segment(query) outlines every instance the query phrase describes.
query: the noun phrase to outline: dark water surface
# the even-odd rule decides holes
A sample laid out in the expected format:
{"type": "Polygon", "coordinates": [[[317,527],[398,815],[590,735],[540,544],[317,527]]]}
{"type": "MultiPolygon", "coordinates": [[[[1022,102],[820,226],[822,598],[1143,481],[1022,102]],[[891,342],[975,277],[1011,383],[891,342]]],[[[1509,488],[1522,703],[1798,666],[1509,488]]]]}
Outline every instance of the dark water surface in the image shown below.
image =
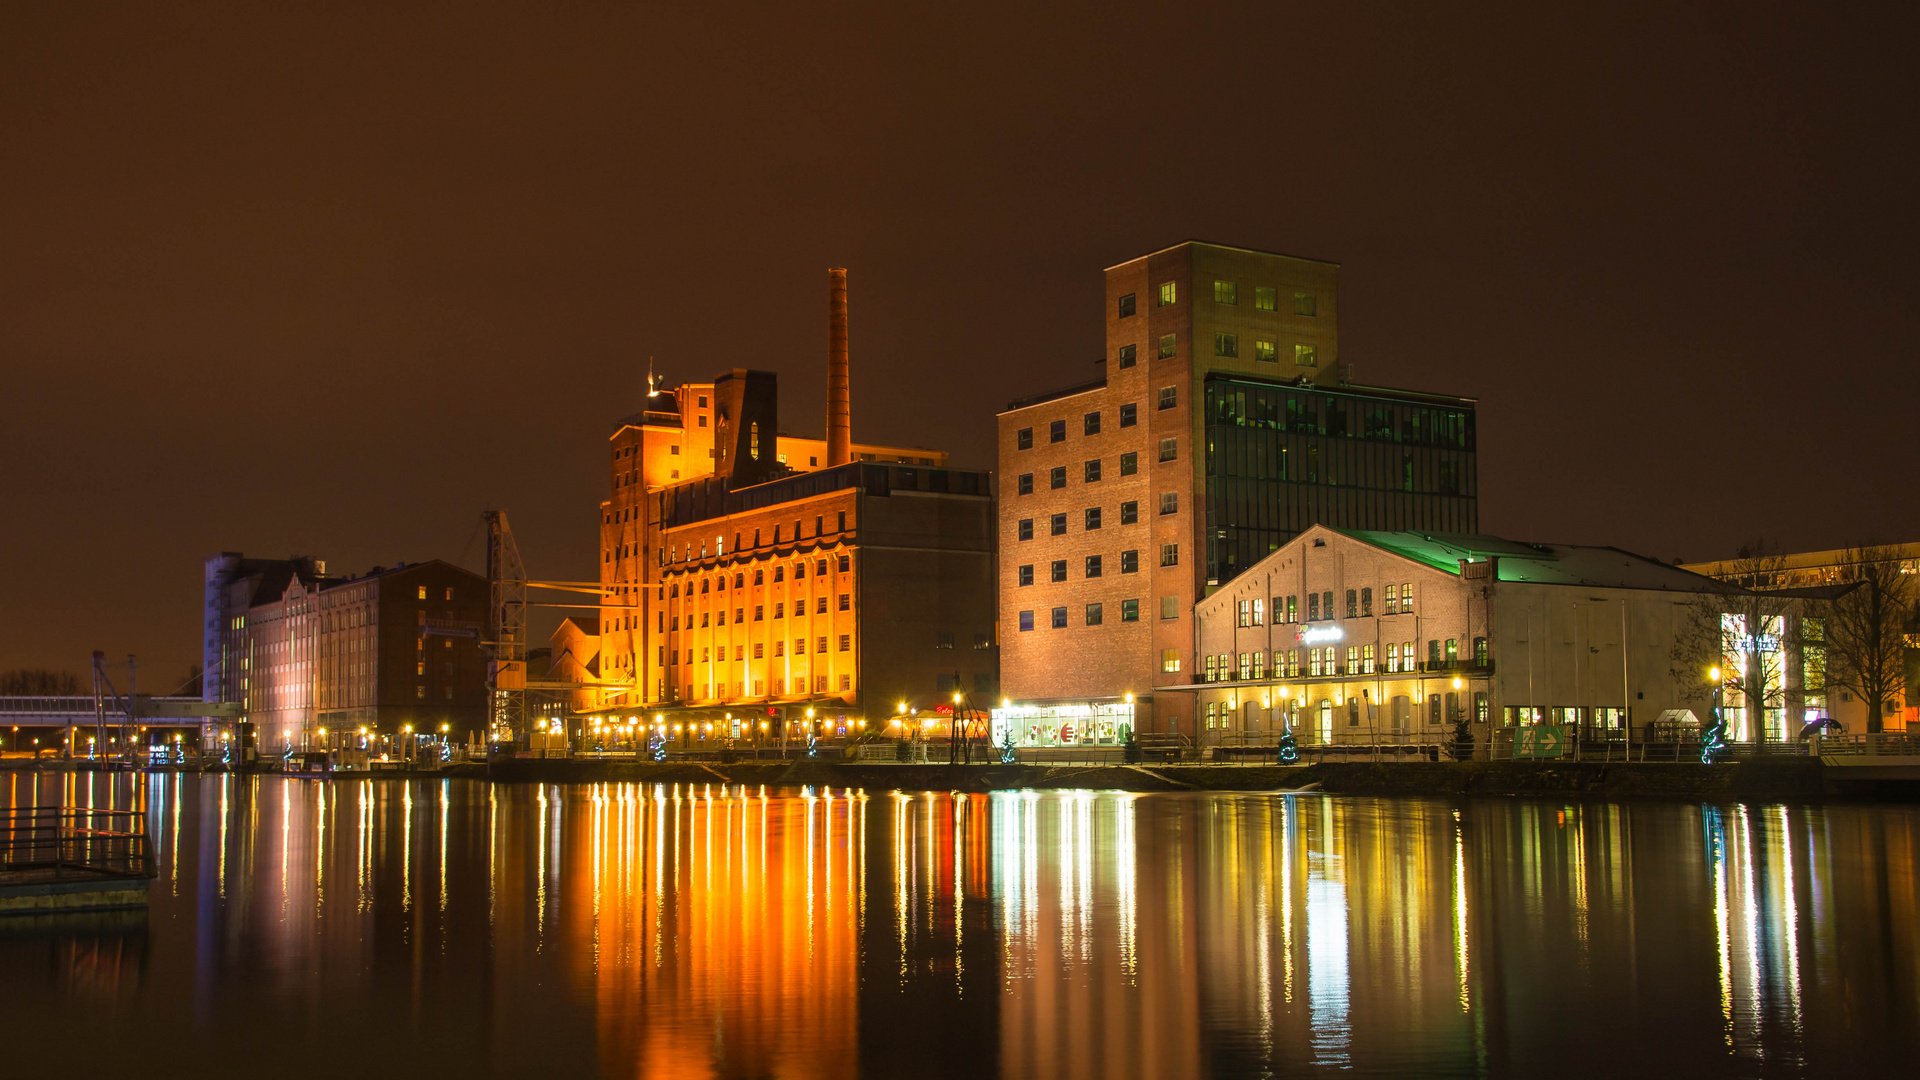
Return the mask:
{"type": "MultiPolygon", "coordinates": [[[[344,781],[154,776],[146,790],[161,870],[147,914],[0,923],[0,1075],[98,1075],[121,1068],[210,1076],[1246,1077],[1337,1071],[1359,1076],[1912,1075],[1920,1056],[1920,812],[1904,806],[1723,806],[1067,792],[972,795],[656,785],[494,786],[472,781],[344,781]]],[[[0,774],[0,801],[73,799],[127,805],[131,779],[0,774]]]]}

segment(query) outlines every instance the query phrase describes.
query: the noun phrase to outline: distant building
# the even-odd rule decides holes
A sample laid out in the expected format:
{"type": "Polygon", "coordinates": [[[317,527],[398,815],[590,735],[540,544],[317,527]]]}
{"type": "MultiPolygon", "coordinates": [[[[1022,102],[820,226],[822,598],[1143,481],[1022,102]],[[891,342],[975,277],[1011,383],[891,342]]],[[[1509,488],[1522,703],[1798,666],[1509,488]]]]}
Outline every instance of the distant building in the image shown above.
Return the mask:
{"type": "MultiPolygon", "coordinates": [[[[1684,565],[1685,569],[1760,591],[1792,590],[1823,586],[1845,586],[1851,582],[1853,553],[1844,549],[1787,554],[1759,561],[1772,565],[1765,572],[1755,573],[1755,560],[1732,559],[1684,565]]],[[[1844,688],[1824,685],[1824,646],[1818,642],[1802,643],[1816,662],[1809,665],[1810,683],[1805,689],[1804,708],[1807,713],[1829,716],[1854,733],[1868,731],[1868,703],[1844,688]]],[[[1906,637],[1905,662],[1905,695],[1884,702],[1882,717],[1887,730],[1914,729],[1920,726],[1920,624],[1906,637]]],[[[1883,547],[1900,574],[1920,574],[1920,542],[1883,547]]]]}
{"type": "Polygon", "coordinates": [[[1190,241],[1106,269],[1105,373],[1083,384],[1012,401],[998,419],[1000,592],[1003,694],[1035,706],[1098,707],[1150,731],[1195,733],[1194,696],[1166,689],[1194,682],[1198,657],[1191,619],[1193,605],[1316,523],[1368,529],[1478,530],[1475,407],[1471,399],[1354,385],[1339,353],[1337,264],[1190,241]]]}
{"type": "Polygon", "coordinates": [[[1195,606],[1201,662],[1192,686],[1201,701],[1201,741],[1209,746],[1272,742],[1289,725],[1301,744],[1443,742],[1461,717],[1471,720],[1482,753],[1495,730],[1542,723],[1571,725],[1585,742],[1623,740],[1630,724],[1637,742],[1653,724],[1697,727],[1707,711],[1699,677],[1685,684],[1673,661],[1675,634],[1700,596],[1726,592],[1727,585],[1669,564],[1608,547],[1521,543],[1488,536],[1351,530],[1314,526],[1195,606]]]}
{"type": "Polygon", "coordinates": [[[325,563],[312,559],[266,560],[228,551],[207,560],[203,700],[240,703],[263,754],[321,745],[320,728],[337,737],[359,732],[394,734],[411,724],[416,732],[447,730],[460,738],[485,729],[485,661],[479,645],[491,598],[486,578],[439,560],[374,569],[362,576],[325,577],[325,563]]]}
{"type": "Polygon", "coordinates": [[[767,721],[769,709],[792,718],[809,706],[832,725],[888,718],[901,703],[928,708],[962,690],[984,707],[996,692],[997,652],[994,631],[992,481],[987,473],[949,469],[944,451],[850,443],[845,382],[844,280],[840,278],[838,395],[830,395],[830,417],[841,421],[823,440],[778,435],[778,396],[773,373],[741,369],[649,396],[647,409],[618,423],[610,438],[610,497],[601,504],[601,579],[604,597],[593,645],[583,622],[555,639],[556,657],[582,671],[588,654],[599,660],[592,712],[673,712],[675,722],[767,721]],[[844,442],[841,461],[830,451],[836,436],[844,442]]]}

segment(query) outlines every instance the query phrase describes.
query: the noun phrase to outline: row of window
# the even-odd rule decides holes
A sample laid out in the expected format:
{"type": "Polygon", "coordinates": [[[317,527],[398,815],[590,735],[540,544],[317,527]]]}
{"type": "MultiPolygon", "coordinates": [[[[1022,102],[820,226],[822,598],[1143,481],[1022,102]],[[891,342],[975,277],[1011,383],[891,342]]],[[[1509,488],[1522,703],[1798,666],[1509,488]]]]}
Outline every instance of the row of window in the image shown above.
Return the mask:
{"type": "MultiPolygon", "coordinates": [[[[1439,692],[1427,694],[1426,724],[1457,723],[1464,718],[1467,700],[1462,693],[1449,691],[1444,694],[1444,718],[1442,709],[1443,695],[1439,692]]],[[[1416,704],[1406,695],[1396,695],[1390,701],[1392,731],[1405,734],[1412,727],[1416,704]]],[[[1347,727],[1360,727],[1363,708],[1369,722],[1378,720],[1375,702],[1357,695],[1347,697],[1345,707],[1347,727]]],[[[1224,729],[1233,726],[1233,707],[1227,702],[1208,702],[1205,707],[1206,727],[1224,729]]],[[[1482,723],[1488,722],[1490,711],[1488,693],[1476,690],[1471,699],[1474,719],[1482,723]]],[[[1316,704],[1322,732],[1331,728],[1334,705],[1330,699],[1321,697],[1316,704]]],[[[1307,703],[1293,701],[1282,704],[1282,710],[1298,717],[1307,703]]]]}
{"type": "MultiPolygon", "coordinates": [[[[1170,437],[1159,441],[1157,460],[1163,463],[1178,461],[1178,438],[1170,437]]],[[[1103,479],[1104,473],[1103,459],[1091,459],[1083,462],[1083,483],[1098,483],[1103,479]]],[[[1068,482],[1068,467],[1056,466],[1049,471],[1049,490],[1065,489],[1068,482]]],[[[1135,475],[1138,471],[1138,452],[1130,452],[1120,455],[1119,472],[1121,476],[1135,475]]],[[[1024,496],[1034,494],[1034,473],[1023,473],[1017,475],[1016,490],[1018,495],[1024,496]]]]}
{"type": "MultiPolygon", "coordinates": [[[[732,697],[763,697],[768,695],[768,684],[766,680],[752,680],[750,694],[747,680],[736,683],[725,682],[704,684],[703,688],[706,692],[704,699],[709,700],[732,697]]],[[[807,692],[807,680],[805,676],[797,676],[787,680],[776,678],[772,680],[772,694],[777,695],[788,693],[798,694],[807,692]]],[[[828,675],[814,676],[813,693],[825,693],[828,689],[828,675]]],[[[837,688],[843,692],[851,689],[851,674],[840,674],[837,688]]],[[[684,700],[696,700],[694,692],[697,684],[687,683],[684,687],[684,700]]]]}
{"type": "MultiPolygon", "coordinates": [[[[700,580],[700,594],[708,594],[710,585],[717,591],[726,591],[728,575],[724,572],[713,576],[703,576],[700,580]]],[[[830,559],[824,557],[812,561],[815,577],[825,577],[829,572],[830,559]]],[[[796,560],[792,567],[794,580],[802,580],[807,576],[808,560],[796,560]]],[[[840,554],[834,562],[836,570],[842,574],[850,572],[851,559],[849,554],[840,554]]],[[[787,567],[784,563],[772,567],[773,581],[777,583],[785,580],[787,567]]],[[[765,584],[766,567],[752,570],[752,585],[758,586],[765,584]]],[[[737,571],[732,576],[733,586],[736,590],[747,586],[745,571],[737,571]]],[[[677,598],[681,595],[681,585],[677,582],[669,586],[668,597],[677,598]]],[[[694,596],[693,581],[686,583],[686,596],[694,596]]]]}
{"type": "MultiPolygon", "coordinates": [[[[1401,643],[1390,642],[1380,647],[1383,656],[1377,656],[1375,644],[1345,646],[1344,664],[1338,646],[1280,649],[1271,651],[1271,678],[1285,678],[1406,673],[1453,668],[1460,665],[1459,639],[1428,639],[1425,667],[1421,664],[1414,640],[1401,643]]],[[[1212,682],[1240,680],[1262,680],[1268,678],[1268,652],[1255,650],[1236,654],[1207,655],[1204,659],[1204,681],[1212,682]]],[[[1484,664],[1487,658],[1487,638],[1478,636],[1472,640],[1473,662],[1484,664]]]]}
{"type": "MultiPolygon", "coordinates": [[[[1090,436],[1099,434],[1103,428],[1103,414],[1098,410],[1083,414],[1083,435],[1090,436]]],[[[1177,386],[1162,387],[1157,396],[1157,409],[1169,409],[1177,407],[1178,399],[1177,386]]],[[[1138,419],[1138,404],[1129,403],[1119,406],[1119,426],[1123,428],[1136,426],[1138,419]]],[[[1049,443],[1063,443],[1067,437],[1067,421],[1063,419],[1049,422],[1049,443]]],[[[1032,449],[1034,442],[1034,428],[1019,428],[1016,434],[1016,447],[1020,450],[1032,449]]]]}
{"type": "MultiPolygon", "coordinates": [[[[1104,570],[1104,555],[1084,556],[1083,576],[1090,579],[1102,577],[1104,570]]],[[[1119,572],[1123,574],[1137,573],[1139,568],[1138,549],[1128,549],[1120,553],[1119,572]]],[[[1068,560],[1053,560],[1050,566],[1050,581],[1055,583],[1068,581],[1068,560]]],[[[1161,566],[1178,566],[1178,543],[1161,544],[1161,566]]],[[[1023,564],[1017,567],[1017,585],[1021,587],[1034,585],[1034,564],[1023,564]]]]}
{"type": "MultiPolygon", "coordinates": [[[[1083,528],[1087,531],[1100,530],[1103,525],[1103,508],[1090,506],[1083,511],[1083,528]]],[[[1174,492],[1165,492],[1160,496],[1158,505],[1160,515],[1177,515],[1179,508],[1179,495],[1174,492]]],[[[1139,503],[1130,499],[1121,503],[1119,521],[1121,525],[1137,524],[1139,503]]],[[[1050,535],[1058,536],[1067,534],[1067,513],[1051,514],[1049,521],[1050,535]]],[[[1017,520],[1017,536],[1019,541],[1031,541],[1034,536],[1034,518],[1017,520]]]]}
{"type": "MultiPolygon", "coordinates": [[[[1213,283],[1213,297],[1216,304],[1228,306],[1239,306],[1237,282],[1215,279],[1213,283]]],[[[1277,311],[1280,292],[1274,287],[1254,286],[1254,308],[1263,311],[1277,311]]],[[[1309,317],[1317,317],[1317,299],[1315,293],[1295,291],[1293,295],[1293,315],[1309,317]]],[[[1157,289],[1157,306],[1169,306],[1177,302],[1178,294],[1177,282],[1169,281],[1160,284],[1157,289]]],[[[1136,294],[1129,293],[1119,297],[1117,307],[1119,319],[1131,317],[1137,313],[1136,294]]]]}
{"type": "MultiPolygon", "coordinates": [[[[1386,585],[1384,589],[1383,614],[1410,614],[1414,612],[1414,596],[1412,583],[1386,585]]],[[[1305,622],[1337,619],[1334,591],[1306,594],[1305,622]]],[[[1345,618],[1371,617],[1374,613],[1373,588],[1365,588],[1345,590],[1345,618]]],[[[1264,597],[1237,601],[1236,625],[1240,627],[1263,626],[1267,615],[1264,597]]],[[[1284,597],[1272,597],[1272,612],[1276,624],[1301,622],[1301,610],[1297,594],[1284,597]]]]}
{"type": "MultiPolygon", "coordinates": [[[[684,652],[684,662],[688,664],[716,662],[709,651],[715,647],[701,647],[696,662],[693,648],[667,650],[662,646],[661,661],[674,666],[681,664],[684,652]]],[[[804,656],[807,651],[807,638],[795,638],[792,643],[794,656],[804,656]]],[[[837,637],[838,652],[848,652],[851,648],[851,634],[842,634],[837,637]]],[[[735,662],[747,660],[747,645],[734,645],[732,658],[735,662]]],[[[752,659],[765,659],[765,643],[755,642],[751,647],[752,659]]],[[[821,636],[815,639],[815,652],[823,654],[828,651],[829,637],[821,636]]],[[[786,640],[773,641],[773,656],[777,658],[785,656],[786,640]]],[[[727,646],[718,646],[718,662],[728,662],[727,646]]]]}
{"type": "MultiPolygon", "coordinates": [[[[710,615],[714,620],[714,626],[727,626],[727,613],[724,608],[713,612],[700,612],[700,628],[708,628],[710,615]]],[[[670,616],[660,611],[660,632],[681,629],[681,616],[677,613],[670,616]]],[[[793,602],[792,615],[797,618],[807,614],[805,599],[798,599],[793,602]]],[[[776,602],[773,606],[773,619],[783,619],[787,617],[786,602],[776,602]]],[[[828,610],[828,598],[823,595],[816,598],[815,614],[826,614],[828,610]]],[[[850,611],[850,594],[841,592],[838,596],[838,611],[850,611]]],[[[753,610],[753,622],[765,621],[765,605],[754,605],[753,610]]],[[[734,623],[746,622],[744,607],[734,609],[734,623]]],[[[692,611],[686,613],[687,629],[694,629],[692,611]]]]}
{"type": "MultiPolygon", "coordinates": [[[[1101,601],[1084,605],[1083,618],[1085,626],[1101,626],[1104,620],[1104,605],[1101,601]]],[[[1119,617],[1121,622],[1138,622],[1140,617],[1140,601],[1136,599],[1120,600],[1119,617]]],[[[1051,625],[1054,629],[1068,628],[1068,607],[1061,606],[1050,609],[1051,625]]],[[[1035,628],[1035,612],[1031,610],[1019,611],[1019,630],[1032,632],[1035,628]]]]}

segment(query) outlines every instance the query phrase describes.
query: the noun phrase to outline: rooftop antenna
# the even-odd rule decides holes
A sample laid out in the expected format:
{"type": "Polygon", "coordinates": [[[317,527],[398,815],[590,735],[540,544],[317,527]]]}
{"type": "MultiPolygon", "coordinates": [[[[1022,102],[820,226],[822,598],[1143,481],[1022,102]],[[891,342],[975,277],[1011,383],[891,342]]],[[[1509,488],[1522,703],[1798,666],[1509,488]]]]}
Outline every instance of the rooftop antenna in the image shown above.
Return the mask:
{"type": "Polygon", "coordinates": [[[653,367],[654,356],[649,355],[649,368],[647,378],[647,397],[650,398],[658,395],[658,377],[654,374],[653,367]]]}

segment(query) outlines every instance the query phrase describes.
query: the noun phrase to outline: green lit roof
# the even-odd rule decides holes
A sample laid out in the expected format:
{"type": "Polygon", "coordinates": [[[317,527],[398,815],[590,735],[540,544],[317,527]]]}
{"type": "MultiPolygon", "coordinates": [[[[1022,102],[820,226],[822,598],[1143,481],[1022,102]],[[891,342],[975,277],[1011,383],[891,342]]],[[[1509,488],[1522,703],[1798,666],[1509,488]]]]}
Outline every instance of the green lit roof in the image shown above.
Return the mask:
{"type": "Polygon", "coordinates": [[[1457,576],[1462,562],[1497,560],[1497,581],[1683,591],[1728,591],[1728,585],[1664,562],[1611,547],[1516,542],[1488,535],[1331,529],[1343,535],[1457,576]]]}

